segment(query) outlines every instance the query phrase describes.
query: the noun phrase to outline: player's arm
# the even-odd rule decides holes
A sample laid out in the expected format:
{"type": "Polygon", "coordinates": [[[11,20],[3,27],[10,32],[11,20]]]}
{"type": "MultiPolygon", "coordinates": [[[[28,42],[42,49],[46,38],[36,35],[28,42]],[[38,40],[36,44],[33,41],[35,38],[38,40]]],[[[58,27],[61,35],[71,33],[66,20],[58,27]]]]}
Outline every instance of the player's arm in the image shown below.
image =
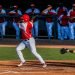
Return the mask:
{"type": "Polygon", "coordinates": [[[47,14],[48,10],[52,9],[52,6],[50,6],[48,7],[42,11],[42,14],[47,14]]]}

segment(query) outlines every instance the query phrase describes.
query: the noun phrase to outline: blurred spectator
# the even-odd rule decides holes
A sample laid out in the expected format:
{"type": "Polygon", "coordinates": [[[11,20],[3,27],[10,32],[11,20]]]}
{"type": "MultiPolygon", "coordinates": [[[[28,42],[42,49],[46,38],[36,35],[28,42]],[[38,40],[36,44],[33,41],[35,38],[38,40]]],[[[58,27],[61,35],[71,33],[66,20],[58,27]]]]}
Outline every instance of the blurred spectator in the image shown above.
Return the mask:
{"type": "Polygon", "coordinates": [[[65,10],[62,15],[58,18],[59,20],[60,27],[61,35],[61,39],[60,37],[61,40],[68,39],[69,38],[70,40],[70,38],[69,34],[70,36],[69,31],[69,17],[67,16],[67,12],[65,10]],[[66,39],[65,37],[66,35],[66,39]]]}
{"type": "MultiPolygon", "coordinates": [[[[30,8],[29,8],[24,12],[32,16],[33,17],[39,14],[40,14],[40,10],[37,8],[36,7],[34,3],[31,3],[30,6],[30,8]]],[[[35,18],[34,21],[33,25],[34,24],[32,31],[33,36],[36,38],[38,37],[39,31],[38,33],[39,27],[39,22],[37,18],[35,18]]]]}
{"type": "Polygon", "coordinates": [[[56,13],[54,9],[53,11],[52,5],[48,5],[46,9],[42,11],[42,14],[48,15],[50,16],[46,18],[46,24],[48,36],[49,40],[52,36],[52,30],[53,24],[54,24],[52,15],[55,15],[56,13]]]}
{"type": "Polygon", "coordinates": [[[12,8],[12,9],[9,13],[9,15],[13,15],[14,16],[13,21],[13,27],[15,28],[16,32],[16,39],[20,39],[20,30],[18,26],[18,21],[20,20],[19,17],[19,16],[23,15],[22,14],[21,10],[18,9],[18,5],[14,5],[12,8]]]}
{"type": "Polygon", "coordinates": [[[0,5],[0,29],[1,37],[5,36],[5,27],[6,29],[7,22],[5,18],[6,17],[2,17],[6,14],[6,11],[4,10],[2,5],[0,5]]]}
{"type": "Polygon", "coordinates": [[[64,3],[59,3],[59,5],[56,10],[58,17],[62,15],[64,12],[64,11],[68,12],[68,9],[62,4],[64,3]]]}
{"type": "MultiPolygon", "coordinates": [[[[68,12],[68,9],[61,3],[59,3],[59,5],[56,10],[57,15],[58,19],[64,12],[64,11],[68,12]]],[[[59,23],[59,21],[57,25],[58,29],[58,39],[59,39],[63,38],[61,36],[61,29],[60,31],[61,28],[59,23]]],[[[65,36],[65,38],[66,38],[66,37],[65,36]]]]}
{"type": "Polygon", "coordinates": [[[71,34],[71,36],[70,36],[73,41],[75,38],[75,3],[73,4],[72,5],[72,9],[69,10],[68,15],[70,19],[69,25],[71,34]]]}

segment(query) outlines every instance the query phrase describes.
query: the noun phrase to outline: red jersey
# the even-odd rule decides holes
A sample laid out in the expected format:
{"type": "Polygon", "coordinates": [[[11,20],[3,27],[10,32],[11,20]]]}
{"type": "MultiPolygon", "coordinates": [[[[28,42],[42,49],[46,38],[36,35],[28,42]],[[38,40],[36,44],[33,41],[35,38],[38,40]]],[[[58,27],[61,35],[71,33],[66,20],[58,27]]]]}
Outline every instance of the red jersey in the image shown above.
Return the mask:
{"type": "Polygon", "coordinates": [[[22,24],[18,26],[21,28],[22,35],[22,39],[27,40],[31,38],[32,37],[32,33],[33,23],[29,21],[30,22],[24,23],[26,22],[22,23],[20,23],[22,24]]]}
{"type": "MultiPolygon", "coordinates": [[[[75,17],[75,11],[71,11],[70,14],[70,16],[71,18],[75,17]]],[[[70,22],[75,22],[75,19],[71,19],[73,20],[70,20],[70,22]]]]}
{"type": "Polygon", "coordinates": [[[52,14],[53,16],[55,13],[51,11],[47,13],[50,15],[51,15],[51,17],[47,18],[46,19],[47,22],[53,22],[52,18],[52,14]]]}
{"type": "Polygon", "coordinates": [[[58,17],[63,14],[64,10],[63,8],[59,8],[57,13],[58,17]]]}
{"type": "Polygon", "coordinates": [[[67,18],[70,18],[66,15],[63,15],[61,19],[61,22],[62,26],[67,26],[68,24],[69,19],[67,18]]]}

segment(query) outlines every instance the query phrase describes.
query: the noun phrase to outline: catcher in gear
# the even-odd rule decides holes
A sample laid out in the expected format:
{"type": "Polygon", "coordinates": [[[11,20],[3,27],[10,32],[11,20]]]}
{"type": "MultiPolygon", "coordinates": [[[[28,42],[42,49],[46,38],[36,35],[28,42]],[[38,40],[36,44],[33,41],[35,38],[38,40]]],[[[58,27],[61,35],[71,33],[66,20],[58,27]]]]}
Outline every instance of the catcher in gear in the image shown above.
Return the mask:
{"type": "Polygon", "coordinates": [[[75,53],[75,50],[70,49],[66,48],[61,48],[60,51],[61,54],[64,54],[70,52],[71,53],[75,53]]]}

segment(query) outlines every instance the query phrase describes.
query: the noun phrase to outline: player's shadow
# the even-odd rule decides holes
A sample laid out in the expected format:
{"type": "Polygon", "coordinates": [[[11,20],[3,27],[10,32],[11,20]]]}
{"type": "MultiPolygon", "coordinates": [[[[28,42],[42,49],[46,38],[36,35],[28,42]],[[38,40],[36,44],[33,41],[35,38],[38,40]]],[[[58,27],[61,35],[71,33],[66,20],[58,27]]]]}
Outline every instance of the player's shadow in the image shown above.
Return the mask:
{"type": "Polygon", "coordinates": [[[47,62],[48,67],[49,66],[53,66],[62,67],[75,67],[75,63],[65,62],[47,62]]]}
{"type": "MultiPolygon", "coordinates": [[[[50,62],[46,62],[48,67],[54,66],[59,67],[71,67],[75,68],[75,63],[67,62],[52,62],[48,61],[50,62]]],[[[39,66],[43,65],[37,62],[36,63],[34,62],[30,63],[27,63],[22,66],[36,67],[41,67],[39,66]]],[[[0,66],[13,67],[13,68],[18,66],[16,65],[18,64],[12,64],[0,63],[0,66]]]]}
{"type": "MultiPolygon", "coordinates": [[[[48,67],[54,66],[59,67],[71,67],[75,68],[75,63],[67,62],[52,62],[48,61],[50,62],[46,62],[48,67]]],[[[36,67],[41,67],[43,65],[38,62],[34,63],[36,62],[32,62],[32,63],[27,64],[24,66],[36,67]]]]}
{"type": "Polygon", "coordinates": [[[7,64],[3,63],[2,65],[0,62],[0,66],[7,67],[13,67],[11,68],[17,67],[16,64],[7,64]]]}

